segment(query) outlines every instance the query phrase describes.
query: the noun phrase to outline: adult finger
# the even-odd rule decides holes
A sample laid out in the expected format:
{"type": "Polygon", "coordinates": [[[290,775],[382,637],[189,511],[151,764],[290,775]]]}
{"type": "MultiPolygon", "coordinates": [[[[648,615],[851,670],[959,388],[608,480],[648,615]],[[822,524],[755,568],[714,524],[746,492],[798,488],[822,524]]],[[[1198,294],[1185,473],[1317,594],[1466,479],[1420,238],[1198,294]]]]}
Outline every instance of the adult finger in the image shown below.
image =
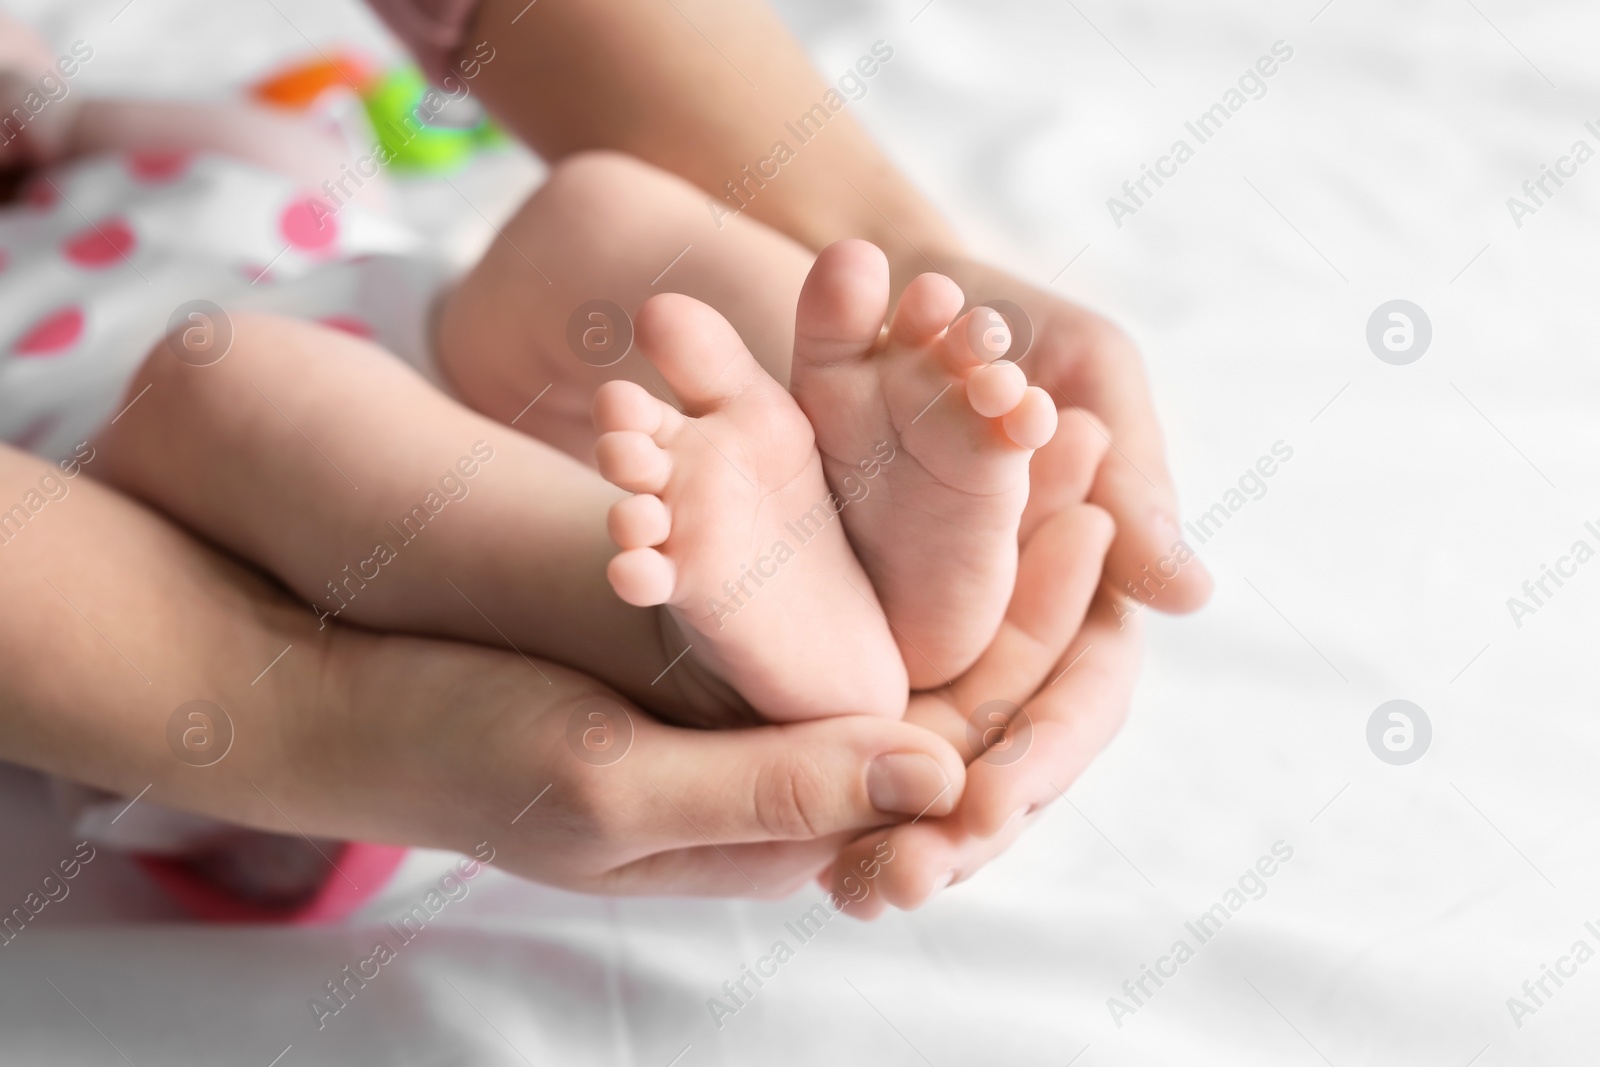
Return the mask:
{"type": "Polygon", "coordinates": [[[925,811],[937,815],[954,810],[964,786],[965,769],[959,753],[939,737],[910,723],[866,716],[848,716],[739,730],[701,731],[666,726],[611,701],[591,709],[603,715],[624,715],[616,724],[633,732],[626,754],[605,766],[590,765],[573,747],[563,792],[598,838],[610,843],[613,866],[669,849],[774,841],[803,841],[903,820],[925,811]]]}
{"type": "Polygon", "coordinates": [[[1037,816],[1021,816],[990,838],[975,838],[963,831],[956,819],[948,818],[884,828],[862,836],[845,846],[823,880],[835,895],[848,900],[847,912],[858,919],[874,919],[890,906],[905,910],[917,908],[948,887],[966,880],[993,858],[1004,852],[1037,816]]]}
{"type": "Polygon", "coordinates": [[[958,705],[1001,699],[1020,705],[1037,691],[1081,624],[1101,578],[1103,559],[1115,533],[1108,513],[1091,504],[1075,504],[1047,521],[1023,550],[1016,585],[1002,627],[985,653],[950,689],[958,705]]]}
{"type": "Polygon", "coordinates": [[[1161,610],[1182,612],[1197,609],[1208,598],[1212,584],[1208,571],[1183,542],[1172,481],[1165,459],[1165,448],[1139,354],[1129,338],[1120,329],[1099,316],[1065,302],[1055,302],[1038,329],[1035,353],[1029,353],[1030,373],[1054,393],[1059,404],[1088,408],[1103,420],[1110,434],[1110,450],[1099,472],[1089,499],[1112,513],[1120,534],[1108,558],[1108,569],[1118,590],[1135,589],[1138,598],[1161,610]]]}
{"type": "Polygon", "coordinates": [[[1101,418],[1110,433],[1110,450],[1089,499],[1111,513],[1119,531],[1108,562],[1115,589],[1149,588],[1143,598],[1161,610],[1190,611],[1204,603],[1212,585],[1208,574],[1192,553],[1174,547],[1181,537],[1175,494],[1164,456],[1164,445],[1139,354],[1127,335],[1106,319],[978,261],[959,257],[941,265],[975,301],[993,306],[1011,301],[1024,312],[1020,327],[1031,343],[1019,362],[1032,381],[1051,392],[1060,408],[1085,408],[1101,418]],[[1159,567],[1164,559],[1168,576],[1162,578],[1159,567]],[[1174,570],[1176,554],[1185,558],[1174,570]]]}
{"type": "Polygon", "coordinates": [[[1026,544],[1044,521],[1064,508],[1087,501],[1110,441],[1109,432],[1096,416],[1081,408],[1061,409],[1057,433],[1047,444],[1035,452],[1030,463],[1030,494],[1019,528],[1019,542],[1026,544]]]}
{"type": "Polygon", "coordinates": [[[967,832],[980,838],[996,835],[1013,817],[1042,807],[1061,796],[1093,758],[1102,751],[1124,722],[1136,683],[1142,646],[1139,617],[1102,591],[1092,607],[1081,630],[1061,658],[1058,676],[1022,707],[1025,727],[1007,730],[1015,746],[998,758],[980,757],[969,766],[963,802],[956,816],[967,832]]]}
{"type": "Polygon", "coordinates": [[[1011,760],[991,761],[980,758],[970,764],[963,803],[955,815],[882,828],[860,837],[844,848],[826,876],[836,890],[853,865],[885,843],[897,857],[873,898],[851,908],[858,917],[872,918],[887,906],[916,907],[945,885],[971,877],[980,867],[1005,850],[1038,811],[1063,795],[1084,768],[1103,750],[1125,718],[1138,669],[1141,644],[1138,621],[1101,594],[1074,643],[1061,658],[1066,671],[1022,709],[1029,726],[1027,748],[1011,760]]]}
{"type": "Polygon", "coordinates": [[[1100,580],[1102,560],[1114,533],[1107,513],[1091,504],[1071,505],[1048,519],[1023,548],[1015,589],[1000,630],[975,665],[949,688],[916,696],[908,710],[907,720],[934,732],[953,744],[970,762],[985,745],[973,746],[973,715],[981,713],[975,727],[980,733],[1006,726],[1006,718],[1046,682],[1082,621],[1100,580]]]}
{"type": "Polygon", "coordinates": [[[773,842],[674,849],[652,854],[605,873],[580,889],[611,895],[678,895],[782,899],[813,880],[817,872],[831,863],[845,844],[855,835],[855,831],[802,842],[773,842]]]}

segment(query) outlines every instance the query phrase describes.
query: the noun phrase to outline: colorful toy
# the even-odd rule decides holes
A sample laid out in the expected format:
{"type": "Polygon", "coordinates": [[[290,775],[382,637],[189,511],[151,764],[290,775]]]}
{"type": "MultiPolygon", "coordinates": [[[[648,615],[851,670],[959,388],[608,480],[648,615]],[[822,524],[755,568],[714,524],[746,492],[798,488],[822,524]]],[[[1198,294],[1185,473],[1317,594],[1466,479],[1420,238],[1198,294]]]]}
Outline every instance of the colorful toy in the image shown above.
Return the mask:
{"type": "Polygon", "coordinates": [[[463,93],[453,97],[425,80],[418,68],[408,65],[382,76],[364,99],[367,113],[381,144],[389,151],[391,167],[437,172],[460,169],[477,151],[503,143],[507,139],[472,97],[463,93]]]}
{"type": "Polygon", "coordinates": [[[302,64],[297,64],[256,84],[252,94],[262,103],[297,111],[312,111],[324,108],[329,98],[345,92],[360,99],[383,163],[394,170],[444,174],[464,167],[477,152],[504,143],[505,135],[486,115],[461,80],[453,93],[429,84],[418,68],[409,64],[380,74],[363,57],[339,51],[302,64]]]}

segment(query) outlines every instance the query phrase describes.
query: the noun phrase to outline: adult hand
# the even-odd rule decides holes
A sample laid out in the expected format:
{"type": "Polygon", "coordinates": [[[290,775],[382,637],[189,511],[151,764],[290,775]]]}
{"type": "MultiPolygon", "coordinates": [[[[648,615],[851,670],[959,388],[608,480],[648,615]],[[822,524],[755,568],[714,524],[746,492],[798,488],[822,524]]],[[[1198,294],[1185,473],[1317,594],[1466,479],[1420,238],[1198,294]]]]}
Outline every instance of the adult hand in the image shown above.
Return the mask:
{"type": "Polygon", "coordinates": [[[966,878],[1012,843],[1032,814],[1060,796],[1112,738],[1126,716],[1139,664],[1140,634],[1137,618],[1114,604],[1110,594],[1098,589],[1102,557],[1113,535],[1107,514],[1091,504],[1070,505],[1043,523],[1024,551],[1015,595],[999,635],[978,663],[950,687],[915,696],[907,719],[934,732],[962,751],[969,762],[963,800],[954,814],[872,832],[846,845],[826,879],[842,890],[845,876],[862,869],[887,840],[895,860],[883,864],[871,894],[850,910],[870,919],[888,906],[917,907],[941,887],[966,878]]]}
{"type": "Polygon", "coordinates": [[[1177,501],[1140,356],[1128,336],[1104,317],[967,257],[939,258],[938,267],[961,285],[971,304],[1008,300],[1021,308],[1029,320],[1014,332],[1031,331],[1031,344],[1021,362],[1031,381],[1052,393],[1062,411],[1062,432],[1034,458],[1033,493],[1024,522],[1024,535],[1073,499],[1076,488],[1062,472],[1079,470],[1074,453],[1082,447],[1086,431],[1103,439],[1110,449],[1095,478],[1089,499],[1112,515],[1117,533],[1105,566],[1109,587],[1162,611],[1187,612],[1202,606],[1213,586],[1209,573],[1184,542],[1177,516],[1177,501]]]}
{"type": "MultiPolygon", "coordinates": [[[[942,736],[968,760],[966,787],[959,808],[948,817],[924,819],[864,835],[847,845],[823,879],[850,901],[852,914],[871,918],[888,906],[915,907],[949,882],[968,877],[1017,838],[1030,815],[1061,795],[1115,734],[1128,710],[1139,664],[1140,634],[1137,616],[1101,584],[1103,564],[1115,530],[1107,512],[1083,500],[1097,477],[1107,443],[1091,416],[1069,410],[1058,436],[1069,441],[1045,471],[1055,510],[1035,517],[1025,531],[1016,589],[999,633],[974,668],[946,688],[914,695],[906,719],[942,736]],[[861,894],[858,872],[877,871],[871,894],[861,894]]],[[[1035,485],[1041,480],[1036,457],[1035,485]]]]}
{"type": "Polygon", "coordinates": [[[0,501],[27,501],[7,514],[0,582],[0,685],[5,707],[0,758],[128,796],[269,831],[480,852],[483,841],[495,850],[496,863],[517,874],[573,889],[622,893],[782,894],[816,873],[849,837],[866,828],[953,811],[965,782],[961,755],[939,736],[909,723],[856,716],[722,733],[669,728],[640,713],[592,678],[506,650],[321,624],[314,613],[244,565],[195,540],[168,519],[79,474],[107,462],[93,449],[59,469],[0,445],[0,501]],[[217,756],[191,747],[187,711],[197,699],[210,704],[206,743],[227,739],[217,756]],[[631,725],[631,746],[598,753],[593,744],[625,725],[631,725]]]}
{"type": "Polygon", "coordinates": [[[914,724],[859,715],[722,732],[663,726],[590,678],[547,662],[536,665],[508,652],[446,642],[357,634],[334,654],[334,690],[353,694],[353,707],[336,722],[315,723],[290,747],[302,775],[323,785],[322,812],[359,803],[368,817],[323,831],[398,844],[430,844],[482,855],[481,842],[494,848],[495,865],[524,877],[582,892],[785,896],[816,874],[848,839],[866,828],[950,813],[959,801],[964,779],[963,757],[946,740],[914,724]]]}

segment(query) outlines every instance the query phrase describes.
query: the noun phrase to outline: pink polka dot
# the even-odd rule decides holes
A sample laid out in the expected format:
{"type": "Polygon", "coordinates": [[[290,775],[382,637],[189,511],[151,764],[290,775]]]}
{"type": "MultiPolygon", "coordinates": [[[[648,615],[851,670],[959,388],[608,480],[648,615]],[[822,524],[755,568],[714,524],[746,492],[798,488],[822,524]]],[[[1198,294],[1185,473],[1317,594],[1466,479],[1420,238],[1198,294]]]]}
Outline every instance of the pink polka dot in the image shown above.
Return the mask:
{"type": "Polygon", "coordinates": [[[135,247],[136,239],[132,230],[123,219],[111,218],[85,229],[68,239],[63,248],[64,256],[74,264],[89,270],[103,268],[122,261],[135,247]]]}
{"type": "Polygon", "coordinates": [[[338,224],[332,208],[319,198],[311,197],[293,202],[283,213],[280,220],[280,228],[283,236],[292,246],[303,251],[320,251],[328,249],[338,238],[338,224]]]}
{"type": "Polygon", "coordinates": [[[185,173],[190,163],[190,154],[179,151],[149,152],[131,154],[127,160],[128,167],[133,176],[145,182],[158,183],[174,181],[185,173]]]}
{"type": "Polygon", "coordinates": [[[349,316],[336,315],[322,318],[318,320],[321,324],[333,329],[342,331],[362,339],[371,339],[375,336],[375,332],[370,325],[359,319],[349,316]]]}
{"type": "Polygon", "coordinates": [[[84,331],[85,319],[82,309],[75,307],[69,307],[54,312],[38,322],[20,339],[14,343],[13,350],[18,356],[43,357],[60,355],[77,343],[84,331]]]}

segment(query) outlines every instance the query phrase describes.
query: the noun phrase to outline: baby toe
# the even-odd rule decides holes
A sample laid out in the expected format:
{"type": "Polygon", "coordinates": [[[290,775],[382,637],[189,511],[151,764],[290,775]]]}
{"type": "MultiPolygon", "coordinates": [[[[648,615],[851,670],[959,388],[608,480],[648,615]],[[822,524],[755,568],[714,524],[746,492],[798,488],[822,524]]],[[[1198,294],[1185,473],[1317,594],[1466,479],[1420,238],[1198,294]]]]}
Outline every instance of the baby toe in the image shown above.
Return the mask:
{"type": "Polygon", "coordinates": [[[596,443],[596,458],[600,472],[605,479],[620,488],[630,492],[658,494],[665,488],[671,473],[671,457],[647,435],[636,431],[614,431],[603,434],[596,443]]]}
{"type": "Polygon", "coordinates": [[[641,494],[621,500],[612,506],[608,515],[608,528],[611,538],[618,547],[625,550],[652,547],[662,544],[670,534],[671,524],[669,512],[664,502],[657,495],[641,494]]]}
{"type": "Polygon", "coordinates": [[[640,308],[635,321],[636,338],[646,359],[659,371],[690,416],[699,416],[719,409],[742,396],[782,391],[781,387],[763,370],[730,323],[710,306],[682,294],[666,293],[652,297],[640,308]]]}
{"type": "Polygon", "coordinates": [[[1051,440],[1057,427],[1058,415],[1055,405],[1046,391],[1036,386],[1029,386],[1018,404],[1003,417],[1002,424],[1008,437],[1020,447],[1031,450],[1041,448],[1051,440]]]}
{"type": "Polygon", "coordinates": [[[1005,319],[996,311],[987,307],[977,307],[967,316],[965,327],[962,332],[968,348],[976,358],[986,363],[992,363],[1006,354],[1012,343],[1011,331],[1005,319]]]}
{"type": "Polygon", "coordinates": [[[827,366],[865,358],[873,353],[886,317],[890,290],[890,273],[887,259],[878,247],[859,239],[846,239],[828,246],[819,254],[806,279],[797,303],[791,389],[799,394],[806,371],[815,366],[827,366]]]}
{"type": "Polygon", "coordinates": [[[1012,412],[1023,400],[1028,391],[1025,373],[1015,364],[1003,362],[981,366],[970,374],[966,383],[968,400],[975,412],[986,418],[999,418],[1012,412]]]}
{"type": "Polygon", "coordinates": [[[895,311],[890,331],[892,342],[918,346],[930,342],[954,320],[964,302],[962,291],[954,281],[942,274],[926,273],[914,279],[906,288],[895,311]]]}
{"type": "MultiPolygon", "coordinates": [[[[956,319],[942,337],[935,338],[934,353],[943,370],[959,376],[965,376],[975,369],[994,364],[1004,356],[1012,342],[1011,332],[1004,318],[990,308],[978,307],[956,319]]],[[[1012,407],[1020,396],[1012,401],[1012,407]]]]}
{"type": "Polygon", "coordinates": [[[661,427],[663,406],[660,400],[636,383],[625,380],[614,380],[602,384],[596,393],[592,408],[594,428],[601,433],[632,431],[653,436],[661,427]]]}
{"type": "Polygon", "coordinates": [[[650,607],[667,603],[671,598],[675,583],[675,567],[669,559],[654,548],[638,548],[618,553],[607,566],[607,577],[614,590],[623,601],[637,607],[650,607]]]}

